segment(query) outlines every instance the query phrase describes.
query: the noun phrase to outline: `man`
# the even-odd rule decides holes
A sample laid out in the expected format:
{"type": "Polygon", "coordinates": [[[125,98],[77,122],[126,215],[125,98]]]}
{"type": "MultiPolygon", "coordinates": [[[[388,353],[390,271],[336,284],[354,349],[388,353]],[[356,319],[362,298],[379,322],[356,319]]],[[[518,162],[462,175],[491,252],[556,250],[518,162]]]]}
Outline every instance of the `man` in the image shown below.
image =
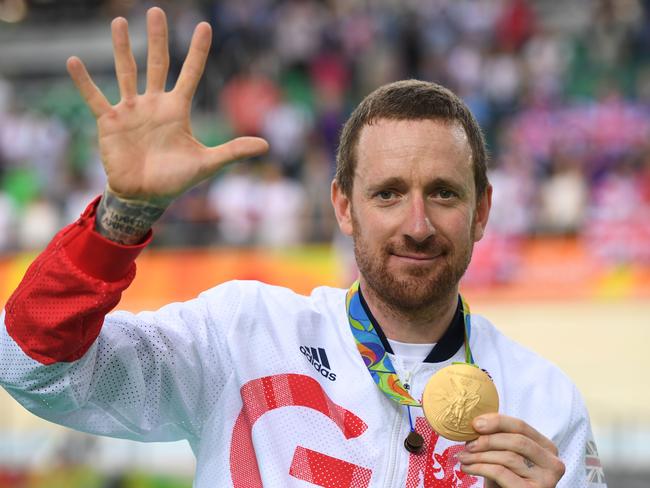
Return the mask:
{"type": "MultiPolygon", "coordinates": [[[[122,100],[111,107],[76,57],[68,61],[68,71],[97,120],[107,188],[78,221],[62,230],[32,265],[6,306],[0,336],[0,379],[5,388],[29,410],[49,420],[88,432],[145,441],[188,440],[197,458],[195,486],[452,487],[498,486],[513,487],[588,486],[585,456],[595,453],[588,417],[577,390],[558,369],[504,337],[482,317],[472,316],[458,294],[458,284],[487,223],[492,192],[486,177],[486,155],[481,132],[466,106],[451,92],[435,84],[414,81],[400,82],[380,88],[360,104],[343,130],[331,198],[341,231],[353,237],[360,279],[349,291],[317,287],[309,297],[256,282],[229,282],[207,291],[194,300],[135,315],[123,312],[109,313],[135,275],[135,257],[151,239],[150,227],[175,197],[233,160],[263,153],[268,147],[263,139],[244,137],[210,149],[195,141],[190,130],[190,102],[203,70],[211,38],[209,24],[198,24],[175,88],[164,92],[168,64],[166,16],[156,7],[147,13],[148,49],[146,92],[138,96],[135,63],[130,49],[126,20],[118,18],[111,23],[116,69],[122,100]],[[426,381],[437,371],[455,362],[475,362],[488,372],[500,396],[499,412],[467,419],[479,437],[468,444],[446,440],[429,426],[419,407],[426,381]]],[[[469,386],[446,410],[459,421],[478,395],[469,386]]],[[[452,382],[450,395],[466,387],[452,382]]]]}

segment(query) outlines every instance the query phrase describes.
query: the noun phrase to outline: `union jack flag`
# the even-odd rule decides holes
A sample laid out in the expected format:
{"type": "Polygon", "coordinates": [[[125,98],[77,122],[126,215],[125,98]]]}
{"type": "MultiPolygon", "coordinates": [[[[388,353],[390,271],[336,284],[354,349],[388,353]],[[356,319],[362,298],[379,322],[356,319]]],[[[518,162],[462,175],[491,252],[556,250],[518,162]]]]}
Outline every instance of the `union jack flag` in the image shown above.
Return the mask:
{"type": "Polygon", "coordinates": [[[595,442],[593,440],[589,440],[586,445],[585,460],[585,465],[587,482],[593,484],[605,484],[605,478],[603,468],[600,460],[595,442]]]}

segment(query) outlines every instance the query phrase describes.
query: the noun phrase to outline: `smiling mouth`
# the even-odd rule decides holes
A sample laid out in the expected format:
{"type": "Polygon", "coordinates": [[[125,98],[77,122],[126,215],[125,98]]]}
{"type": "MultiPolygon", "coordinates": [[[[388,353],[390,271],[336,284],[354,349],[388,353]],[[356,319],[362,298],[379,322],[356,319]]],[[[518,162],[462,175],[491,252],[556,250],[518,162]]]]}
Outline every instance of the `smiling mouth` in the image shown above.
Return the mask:
{"type": "Polygon", "coordinates": [[[410,255],[412,254],[405,255],[397,254],[393,254],[395,257],[407,260],[414,261],[422,261],[420,262],[430,261],[440,257],[440,254],[434,255],[410,255]]]}

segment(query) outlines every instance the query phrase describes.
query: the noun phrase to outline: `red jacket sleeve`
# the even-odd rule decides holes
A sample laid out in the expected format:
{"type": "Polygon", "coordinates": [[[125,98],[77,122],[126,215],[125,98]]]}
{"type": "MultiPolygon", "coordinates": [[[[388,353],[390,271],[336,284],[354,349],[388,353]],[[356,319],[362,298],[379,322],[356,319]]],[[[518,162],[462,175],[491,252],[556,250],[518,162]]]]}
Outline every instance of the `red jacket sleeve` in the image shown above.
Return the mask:
{"type": "Polygon", "coordinates": [[[75,361],[84,355],[98,336],[105,316],[120,300],[122,291],[127,288],[135,276],[135,259],[151,240],[151,231],[143,243],[135,246],[125,246],[112,242],[94,231],[95,212],[99,196],[87,208],[77,221],[61,230],[30,266],[18,287],[7,301],[5,322],[8,333],[27,355],[45,365],[61,362],[75,361]]]}

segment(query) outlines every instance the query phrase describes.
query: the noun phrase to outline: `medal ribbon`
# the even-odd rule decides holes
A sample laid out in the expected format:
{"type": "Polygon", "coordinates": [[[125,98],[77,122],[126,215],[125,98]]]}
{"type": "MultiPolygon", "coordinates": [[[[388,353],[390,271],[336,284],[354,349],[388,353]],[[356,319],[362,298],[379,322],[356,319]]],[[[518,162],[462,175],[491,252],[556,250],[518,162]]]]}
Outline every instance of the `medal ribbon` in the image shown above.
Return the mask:
{"type": "MultiPolygon", "coordinates": [[[[372,378],[382,392],[397,403],[408,406],[421,407],[421,403],[414,399],[404,387],[400,380],[381,340],[362,304],[359,293],[359,281],[355,281],[347,292],[346,299],[346,308],[350,327],[358,350],[372,378]]],[[[471,323],[469,307],[466,301],[461,297],[465,336],[465,355],[466,363],[474,364],[469,344],[471,329],[471,323]]]]}

